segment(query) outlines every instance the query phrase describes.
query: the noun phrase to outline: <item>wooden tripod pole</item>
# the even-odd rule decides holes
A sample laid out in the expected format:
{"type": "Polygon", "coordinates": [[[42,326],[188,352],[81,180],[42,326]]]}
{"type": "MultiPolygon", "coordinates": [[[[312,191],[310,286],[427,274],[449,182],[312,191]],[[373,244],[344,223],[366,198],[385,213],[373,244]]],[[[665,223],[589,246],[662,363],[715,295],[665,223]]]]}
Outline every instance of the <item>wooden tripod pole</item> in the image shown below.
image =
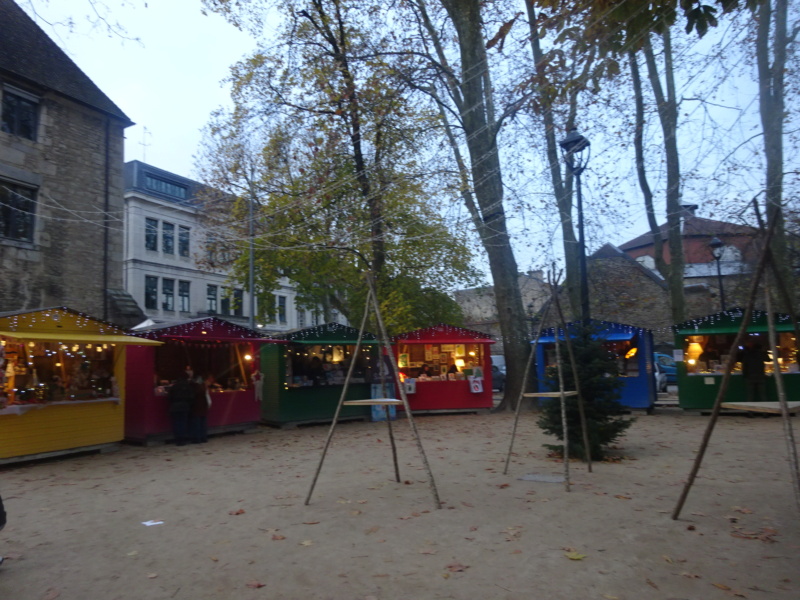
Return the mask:
{"type": "MultiPolygon", "coordinates": [[[[565,332],[565,340],[574,380],[576,394],[584,448],[584,460],[587,466],[588,472],[592,472],[592,465],[591,450],[589,442],[588,427],[585,412],[585,408],[574,350],[564,317],[557,291],[553,290],[553,294],[560,323],[565,332]]],[[[583,323],[582,327],[586,328],[589,324],[583,323]]]]}
{"type": "Polygon", "coordinates": [[[798,469],[798,458],[792,425],[787,403],[783,377],[778,360],[779,354],[772,306],[770,294],[769,277],[767,275],[765,286],[765,299],[767,312],[770,348],[773,359],[773,376],[775,380],[781,412],[786,443],[788,452],[794,495],[798,510],[800,510],[800,473],[798,469]]]}
{"type": "MultiPolygon", "coordinates": [[[[370,296],[372,292],[369,290],[367,296],[367,300],[355,349],[348,370],[337,407],[334,414],[332,422],[327,435],[322,454],[310,487],[305,500],[304,504],[308,506],[317,481],[339,417],[356,361],[360,349],[370,304],[369,303],[370,296]]],[[[395,455],[395,466],[397,465],[396,452],[392,437],[392,448],[395,455]]],[[[396,474],[399,482],[399,473],[396,474]]]]}
{"type": "Polygon", "coordinates": [[[698,472],[717,420],[719,416],[721,405],[727,391],[739,346],[744,336],[752,314],[759,285],[762,278],[767,260],[769,245],[778,220],[773,218],[767,229],[758,263],[752,279],[746,306],[740,327],[731,346],[725,370],[705,432],[691,470],[675,508],[671,516],[672,520],[677,520],[684,505],[698,472]]]}
{"type": "Polygon", "coordinates": [[[394,378],[400,394],[409,424],[425,469],[428,476],[429,485],[437,509],[441,509],[441,504],[432,471],[431,471],[409,404],[405,388],[400,381],[387,330],[383,321],[373,279],[371,273],[367,271],[366,275],[370,291],[376,319],[379,325],[381,340],[390,363],[394,378]]]}
{"type": "Polygon", "coordinates": [[[527,388],[529,376],[533,362],[533,358],[537,348],[538,342],[552,303],[552,299],[550,299],[545,306],[542,315],[541,321],[534,340],[531,346],[531,350],[528,358],[515,412],[515,416],[510,443],[503,473],[507,475],[519,419],[524,393],[527,388]]]}
{"type": "MultiPolygon", "coordinates": [[[[561,416],[563,436],[563,455],[565,486],[565,491],[570,492],[569,453],[569,446],[568,427],[566,411],[566,402],[563,377],[563,372],[560,351],[560,344],[558,338],[558,333],[556,329],[555,341],[556,359],[559,383],[561,416]]],[[[569,334],[565,330],[565,337],[569,334]]]]}

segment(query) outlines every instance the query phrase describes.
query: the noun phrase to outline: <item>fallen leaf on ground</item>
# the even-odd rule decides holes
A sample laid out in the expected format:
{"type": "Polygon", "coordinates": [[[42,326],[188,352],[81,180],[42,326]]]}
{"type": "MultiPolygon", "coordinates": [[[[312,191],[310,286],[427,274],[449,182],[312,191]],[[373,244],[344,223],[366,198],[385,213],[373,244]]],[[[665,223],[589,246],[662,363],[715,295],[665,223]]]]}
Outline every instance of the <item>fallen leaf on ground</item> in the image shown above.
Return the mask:
{"type": "Polygon", "coordinates": [[[59,589],[53,588],[49,588],[43,597],[42,600],[54,600],[54,599],[59,597],[61,593],[59,589]]]}
{"type": "Polygon", "coordinates": [[[240,515],[245,513],[245,510],[243,509],[239,509],[234,511],[229,511],[228,515],[240,515]]]}
{"type": "Polygon", "coordinates": [[[607,600],[619,600],[619,598],[618,597],[607,594],[603,594],[603,596],[602,597],[607,600]]]}
{"type": "Polygon", "coordinates": [[[728,586],[724,584],[716,583],[711,584],[715,587],[716,587],[719,589],[728,591],[732,589],[728,586]]]}
{"type": "Polygon", "coordinates": [[[431,555],[436,554],[436,551],[432,549],[428,548],[426,548],[419,550],[420,555],[421,554],[426,554],[431,555]]]}
{"type": "Polygon", "coordinates": [[[273,534],[272,539],[273,540],[279,541],[280,540],[285,540],[286,538],[285,536],[278,534],[273,534]]]}
{"type": "Polygon", "coordinates": [[[265,587],[266,584],[253,580],[255,581],[251,581],[246,584],[246,587],[256,589],[263,587],[265,587]]]}
{"type": "Polygon", "coordinates": [[[305,546],[309,546],[313,545],[313,541],[309,540],[305,540],[301,542],[300,545],[305,546]]]}
{"type": "Polygon", "coordinates": [[[615,495],[614,497],[619,499],[623,499],[628,500],[633,499],[629,496],[619,495],[615,495]]]}
{"type": "Polygon", "coordinates": [[[587,556],[585,554],[581,554],[573,551],[574,552],[569,552],[565,553],[565,556],[571,560],[581,560],[587,556]]]}
{"type": "Polygon", "coordinates": [[[158,577],[158,574],[156,573],[150,573],[146,576],[150,579],[153,579],[158,577]]]}
{"type": "Polygon", "coordinates": [[[303,524],[310,525],[318,524],[321,522],[317,521],[312,521],[314,522],[303,522],[303,524]]]}
{"type": "Polygon", "coordinates": [[[652,581],[650,579],[646,579],[646,583],[655,589],[659,589],[657,585],[652,581]]]}
{"type": "Polygon", "coordinates": [[[381,528],[378,526],[373,526],[365,531],[365,534],[371,534],[376,532],[381,528]]]}
{"type": "Polygon", "coordinates": [[[457,562],[456,563],[452,563],[446,566],[447,571],[452,572],[461,572],[465,571],[469,567],[457,562]]]}

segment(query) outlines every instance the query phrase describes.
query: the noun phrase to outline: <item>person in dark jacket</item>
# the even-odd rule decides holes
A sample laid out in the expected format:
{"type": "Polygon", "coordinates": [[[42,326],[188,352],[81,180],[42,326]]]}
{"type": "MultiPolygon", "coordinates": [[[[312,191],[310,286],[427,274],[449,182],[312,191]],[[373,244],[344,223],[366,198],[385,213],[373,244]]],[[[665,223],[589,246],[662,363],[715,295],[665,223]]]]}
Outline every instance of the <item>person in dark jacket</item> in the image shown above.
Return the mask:
{"type": "Polygon", "coordinates": [[[209,376],[204,379],[194,382],[195,388],[195,392],[190,410],[189,421],[189,430],[191,442],[196,444],[208,442],[207,423],[207,417],[211,403],[210,396],[210,390],[214,383],[213,377],[209,376]]]}
{"type": "MultiPolygon", "coordinates": [[[[7,517],[3,503],[1,495],[0,498],[0,530],[3,529],[7,521],[7,517]]],[[[5,557],[0,556],[0,566],[3,562],[5,557]]]]}
{"type": "Polygon", "coordinates": [[[169,412],[172,424],[174,441],[177,446],[182,446],[187,444],[189,436],[189,414],[194,402],[196,391],[196,386],[192,380],[193,374],[192,370],[188,366],[183,375],[170,386],[167,397],[169,406],[169,412]]]}
{"type": "Polygon", "coordinates": [[[770,357],[759,342],[751,340],[747,344],[738,354],[737,360],[741,362],[743,379],[745,384],[748,402],[767,401],[765,363],[770,361],[770,357]]]}

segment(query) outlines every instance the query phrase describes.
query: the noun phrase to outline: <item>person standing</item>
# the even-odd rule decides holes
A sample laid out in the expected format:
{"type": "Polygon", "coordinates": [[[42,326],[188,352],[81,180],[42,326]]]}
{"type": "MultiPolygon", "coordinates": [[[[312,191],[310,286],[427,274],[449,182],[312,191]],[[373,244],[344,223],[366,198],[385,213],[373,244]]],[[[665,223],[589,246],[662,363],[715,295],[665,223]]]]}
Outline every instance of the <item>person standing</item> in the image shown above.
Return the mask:
{"type": "MultiPolygon", "coordinates": [[[[0,530],[3,529],[7,521],[7,517],[3,503],[1,495],[0,498],[0,530]]],[[[5,557],[0,556],[0,566],[3,562],[5,557]]]]}
{"type": "Polygon", "coordinates": [[[193,372],[188,366],[183,375],[173,383],[168,392],[168,398],[170,418],[172,423],[174,441],[177,446],[182,446],[187,444],[189,431],[189,415],[194,401],[196,386],[192,380],[193,372]]]}
{"type": "Polygon", "coordinates": [[[195,382],[196,387],[190,411],[189,420],[189,430],[191,442],[197,444],[208,442],[207,423],[207,416],[211,405],[210,390],[214,383],[213,376],[208,376],[201,381],[195,382]]]}
{"type": "Polygon", "coordinates": [[[770,360],[768,353],[764,351],[760,343],[750,339],[743,350],[738,353],[737,358],[742,366],[742,374],[745,385],[748,402],[752,402],[767,401],[765,363],[770,360]]]}

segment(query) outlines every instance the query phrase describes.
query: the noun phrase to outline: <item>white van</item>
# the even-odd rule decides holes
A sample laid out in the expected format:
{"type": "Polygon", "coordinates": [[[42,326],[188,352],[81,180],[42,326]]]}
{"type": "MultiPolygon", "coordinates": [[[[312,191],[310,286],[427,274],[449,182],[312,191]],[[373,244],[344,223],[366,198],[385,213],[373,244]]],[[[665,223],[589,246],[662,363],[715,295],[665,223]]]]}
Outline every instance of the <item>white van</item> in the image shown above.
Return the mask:
{"type": "Polygon", "coordinates": [[[491,355],[492,366],[497,366],[500,371],[504,374],[506,374],[506,364],[504,355],[491,355]]]}

